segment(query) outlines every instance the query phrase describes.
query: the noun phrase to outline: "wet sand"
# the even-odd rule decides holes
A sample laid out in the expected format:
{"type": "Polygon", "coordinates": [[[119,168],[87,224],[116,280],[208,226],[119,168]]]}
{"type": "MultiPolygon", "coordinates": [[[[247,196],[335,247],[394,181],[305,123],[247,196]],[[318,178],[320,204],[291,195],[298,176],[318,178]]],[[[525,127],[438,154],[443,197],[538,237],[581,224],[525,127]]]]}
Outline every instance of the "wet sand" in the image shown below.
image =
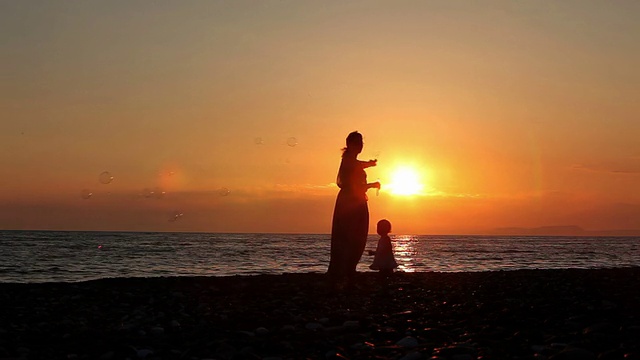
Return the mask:
{"type": "Polygon", "coordinates": [[[250,276],[107,279],[76,283],[22,284],[0,284],[0,359],[271,359],[640,359],[640,268],[591,270],[529,270],[469,273],[397,273],[385,280],[376,273],[360,274],[357,288],[335,290],[328,287],[323,274],[295,274],[250,276]]]}

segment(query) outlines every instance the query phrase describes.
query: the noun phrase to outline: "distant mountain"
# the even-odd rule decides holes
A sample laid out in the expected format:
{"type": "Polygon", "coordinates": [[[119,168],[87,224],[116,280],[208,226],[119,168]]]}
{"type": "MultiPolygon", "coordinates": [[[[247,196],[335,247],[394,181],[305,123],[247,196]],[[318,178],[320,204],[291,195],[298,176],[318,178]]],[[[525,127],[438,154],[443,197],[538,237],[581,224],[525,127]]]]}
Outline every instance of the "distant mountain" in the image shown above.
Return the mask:
{"type": "Polygon", "coordinates": [[[546,226],[531,228],[511,227],[497,228],[489,232],[492,235],[519,235],[540,236],[544,235],[553,236],[640,236],[640,229],[630,229],[610,230],[592,231],[586,230],[578,226],[572,225],[568,225],[566,226],[546,226]]]}

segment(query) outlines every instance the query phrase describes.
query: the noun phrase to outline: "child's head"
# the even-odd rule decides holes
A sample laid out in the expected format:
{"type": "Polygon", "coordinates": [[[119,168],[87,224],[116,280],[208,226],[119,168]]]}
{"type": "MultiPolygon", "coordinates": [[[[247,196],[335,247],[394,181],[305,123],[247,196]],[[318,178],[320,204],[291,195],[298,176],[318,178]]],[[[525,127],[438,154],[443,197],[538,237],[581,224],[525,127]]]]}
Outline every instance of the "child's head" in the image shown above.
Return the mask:
{"type": "Polygon", "coordinates": [[[381,219],[377,224],[377,233],[382,236],[383,235],[388,235],[391,231],[391,224],[388,220],[384,219],[381,219]]]}

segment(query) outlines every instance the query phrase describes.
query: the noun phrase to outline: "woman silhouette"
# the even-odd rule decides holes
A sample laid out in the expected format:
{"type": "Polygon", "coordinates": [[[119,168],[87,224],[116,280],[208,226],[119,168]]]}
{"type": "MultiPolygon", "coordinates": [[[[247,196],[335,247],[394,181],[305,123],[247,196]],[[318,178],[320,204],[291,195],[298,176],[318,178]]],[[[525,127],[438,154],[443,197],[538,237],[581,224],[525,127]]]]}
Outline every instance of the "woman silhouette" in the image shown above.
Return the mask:
{"type": "Polygon", "coordinates": [[[350,133],[346,139],[346,148],[344,148],[336,183],[340,189],[337,197],[333,215],[331,239],[331,247],[330,262],[327,274],[334,282],[346,278],[349,284],[352,285],[356,271],[356,267],[361,257],[365,247],[368,233],[369,221],[369,215],[366,191],[370,188],[380,188],[380,182],[367,183],[365,169],[372,166],[376,166],[378,160],[361,161],[356,158],[363,148],[363,139],[360,133],[355,131],[350,133]]]}

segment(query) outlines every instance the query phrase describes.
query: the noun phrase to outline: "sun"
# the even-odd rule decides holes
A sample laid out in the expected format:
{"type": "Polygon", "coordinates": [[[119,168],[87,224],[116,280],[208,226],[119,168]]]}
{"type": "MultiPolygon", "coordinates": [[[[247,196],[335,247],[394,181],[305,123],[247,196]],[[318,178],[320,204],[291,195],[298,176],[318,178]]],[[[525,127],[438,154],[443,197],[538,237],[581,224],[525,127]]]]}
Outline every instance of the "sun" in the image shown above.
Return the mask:
{"type": "Polygon", "coordinates": [[[421,180],[419,172],[412,168],[407,166],[395,169],[391,175],[391,183],[385,186],[389,191],[393,195],[409,196],[422,194],[425,187],[421,180]]]}

